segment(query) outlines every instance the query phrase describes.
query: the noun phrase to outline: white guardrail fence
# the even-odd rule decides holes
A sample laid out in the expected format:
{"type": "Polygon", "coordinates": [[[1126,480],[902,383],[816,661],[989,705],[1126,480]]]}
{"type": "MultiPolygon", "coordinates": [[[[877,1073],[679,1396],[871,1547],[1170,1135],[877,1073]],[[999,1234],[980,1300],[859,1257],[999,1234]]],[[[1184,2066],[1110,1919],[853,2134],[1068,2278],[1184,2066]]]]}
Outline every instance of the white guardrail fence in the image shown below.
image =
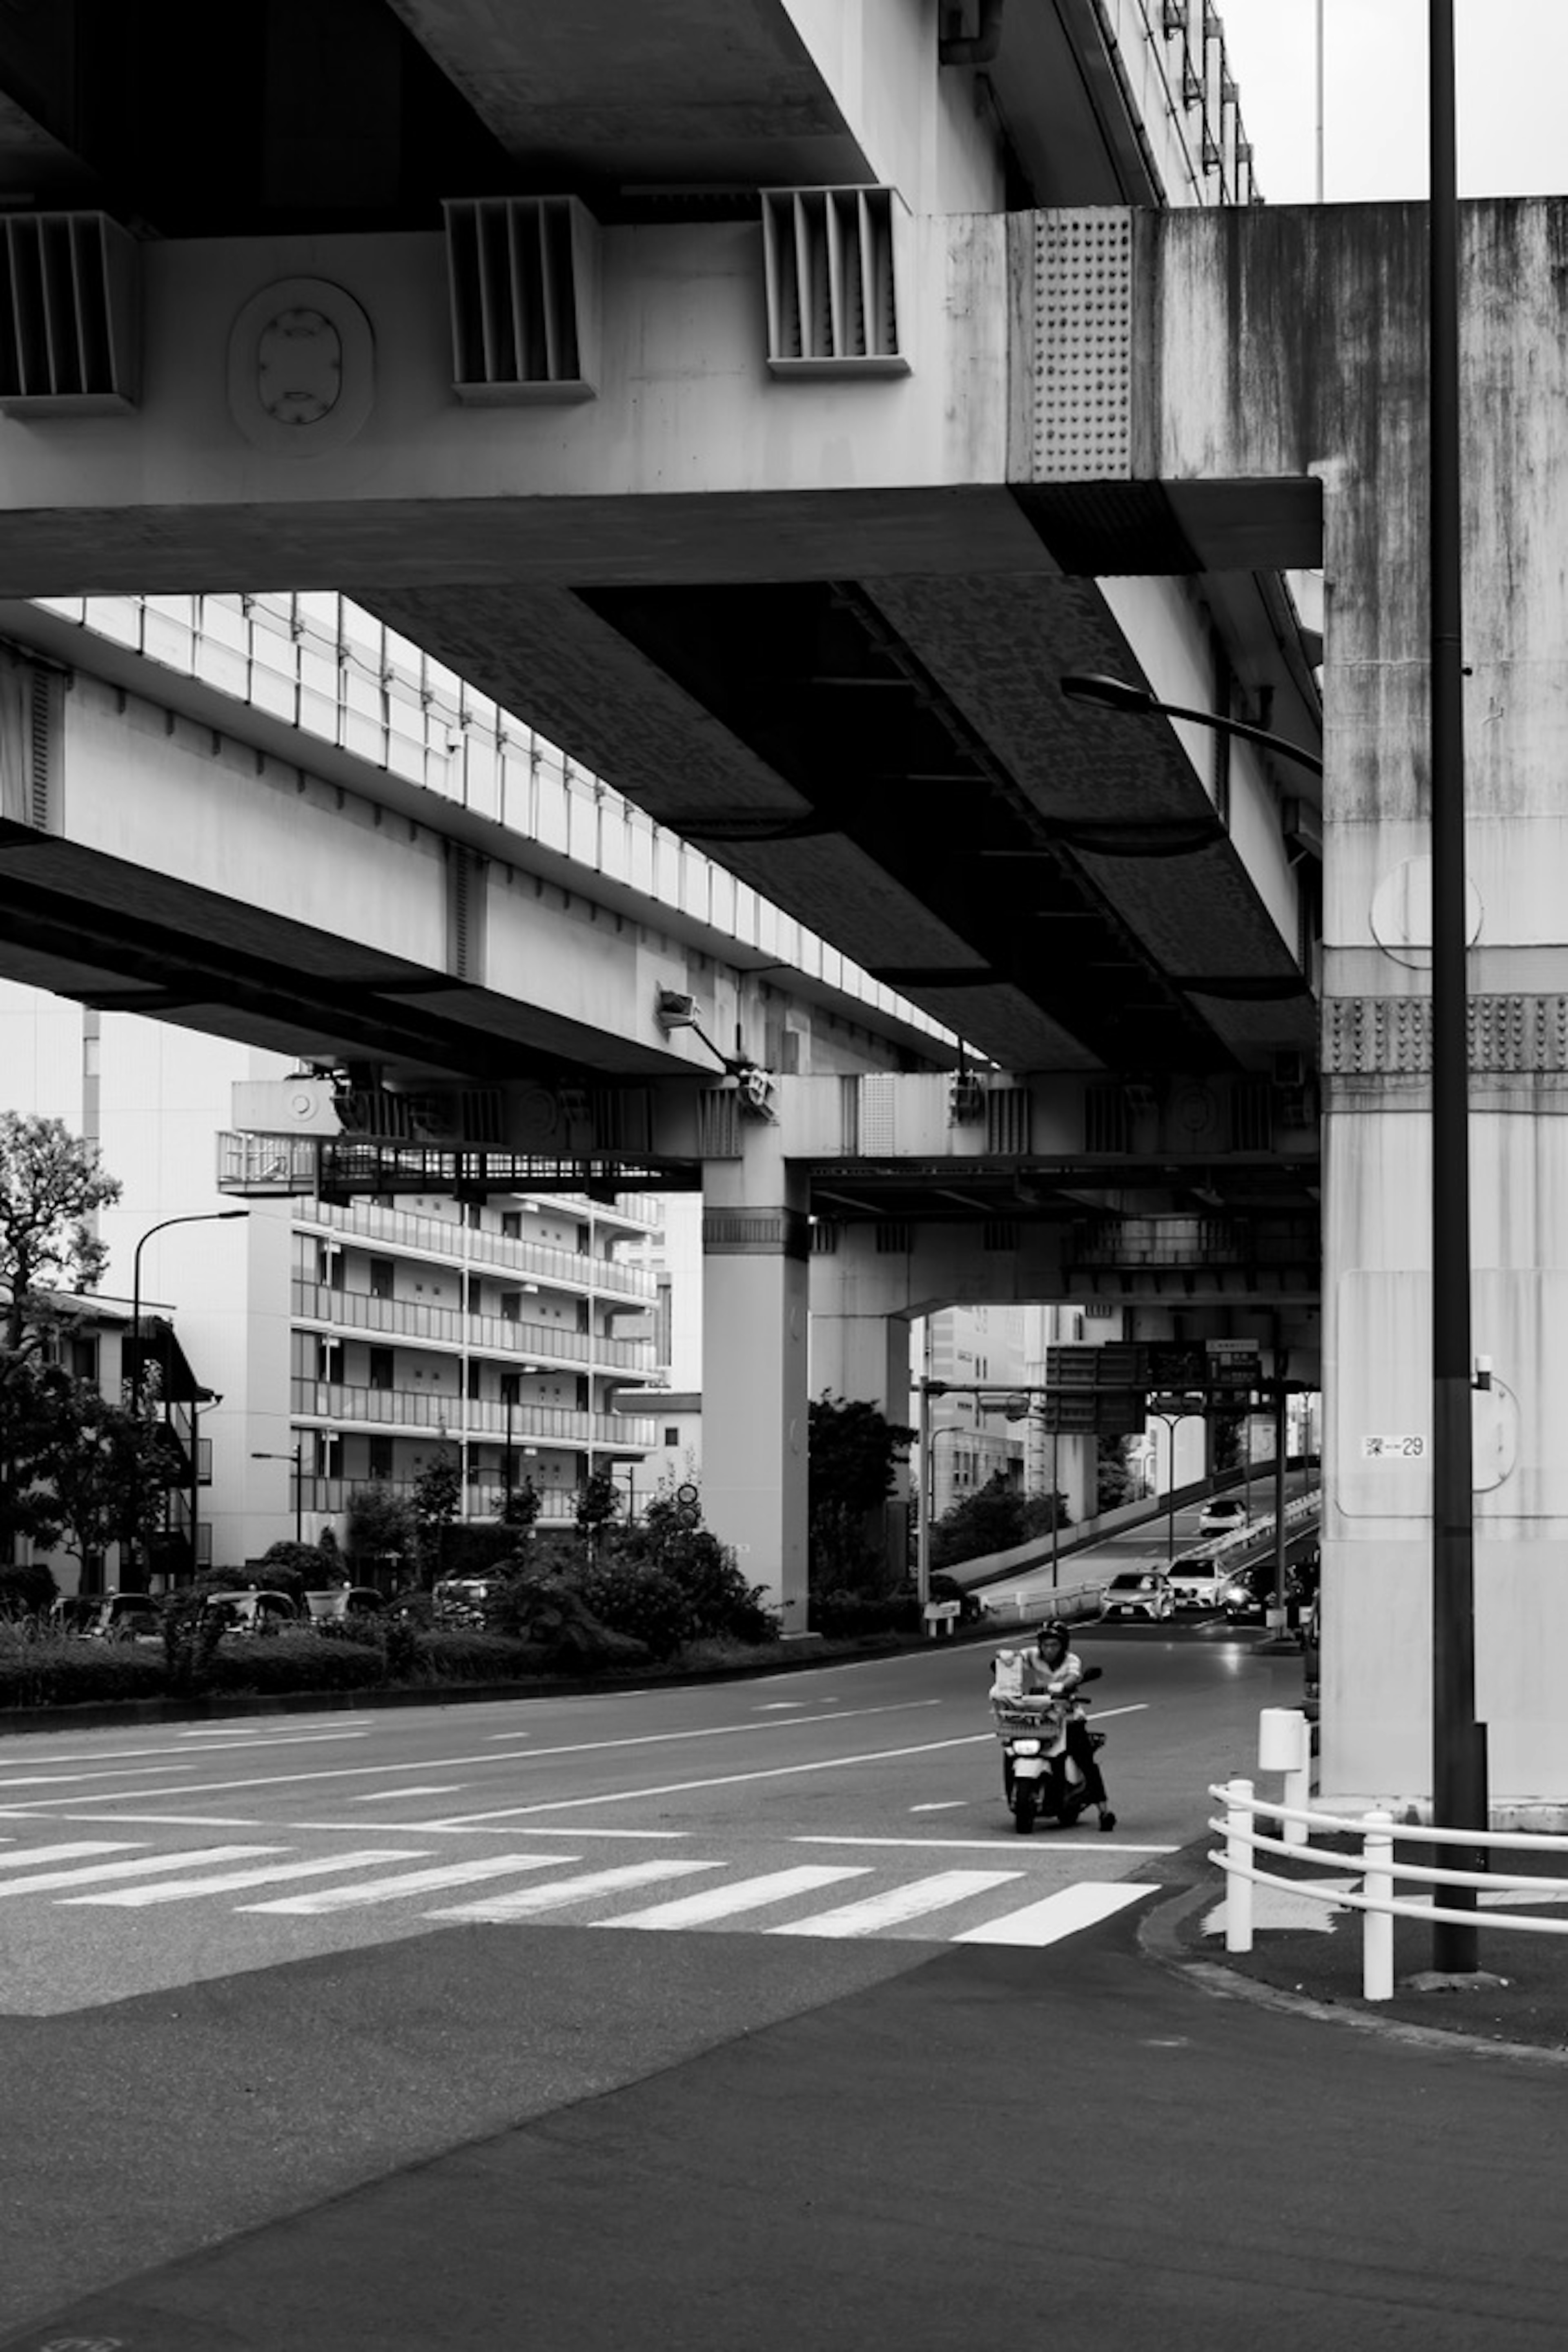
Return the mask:
{"type": "MultiPolygon", "coordinates": [[[[1522,1893],[1541,1902],[1568,1897],[1568,1878],[1498,1870],[1446,1870],[1395,1858],[1395,1836],[1402,1845],[1553,1855],[1568,1865],[1568,1835],[1426,1827],[1399,1822],[1384,1809],[1343,1817],[1307,1806],[1311,1729],[1304,1714],[1272,1708],[1260,1716],[1259,1769],[1284,1773],[1280,1800],[1257,1796],[1252,1780],[1240,1779],[1209,1786],[1208,1794],[1226,1808],[1207,1827],[1226,1839],[1224,1850],[1208,1855],[1226,1877],[1226,1949],[1239,1954],[1253,1949],[1255,1885],[1281,1889],[1296,1897],[1363,1913],[1363,1995],[1369,2002],[1390,2000],[1394,1991],[1394,1921],[1398,1917],[1475,1926],[1478,1914],[1443,1906],[1441,1890],[1466,1887],[1503,1895],[1522,1893]],[[1331,1887],[1257,1867],[1259,1853],[1336,1874],[1331,1887]],[[1402,1898],[1395,1890],[1406,1885],[1434,1890],[1428,1897],[1402,1898]],[[1311,1833],[1356,1841],[1354,1845],[1316,1846],[1311,1833]],[[1279,1835],[1258,1829],[1260,1818],[1276,1825],[1279,1835]]],[[[1508,1911],[1487,1906],[1486,1927],[1550,1934],[1568,1933],[1568,1918],[1508,1911]]]]}

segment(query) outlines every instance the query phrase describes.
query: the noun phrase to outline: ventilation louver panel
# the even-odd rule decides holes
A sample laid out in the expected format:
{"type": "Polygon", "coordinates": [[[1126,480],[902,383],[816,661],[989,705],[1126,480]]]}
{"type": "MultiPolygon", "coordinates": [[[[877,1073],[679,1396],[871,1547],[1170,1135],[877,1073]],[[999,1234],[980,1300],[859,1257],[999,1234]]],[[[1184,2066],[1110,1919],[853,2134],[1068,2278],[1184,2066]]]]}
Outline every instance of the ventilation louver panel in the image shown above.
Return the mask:
{"type": "Polygon", "coordinates": [[[123,412],[135,406],[139,389],[138,258],[134,241],[109,216],[95,213],[11,215],[0,221],[0,410],[7,414],[82,415],[123,412]]]}
{"type": "Polygon", "coordinates": [[[444,205],[453,343],[454,387],[460,401],[473,404],[574,402],[595,397],[599,374],[598,229],[585,207],[573,196],[449,199],[444,205]]]}
{"type": "Polygon", "coordinates": [[[776,375],[894,375],[910,372],[898,291],[898,199],[889,187],[763,191],[763,201],[768,328],[768,365],[776,375]]]}

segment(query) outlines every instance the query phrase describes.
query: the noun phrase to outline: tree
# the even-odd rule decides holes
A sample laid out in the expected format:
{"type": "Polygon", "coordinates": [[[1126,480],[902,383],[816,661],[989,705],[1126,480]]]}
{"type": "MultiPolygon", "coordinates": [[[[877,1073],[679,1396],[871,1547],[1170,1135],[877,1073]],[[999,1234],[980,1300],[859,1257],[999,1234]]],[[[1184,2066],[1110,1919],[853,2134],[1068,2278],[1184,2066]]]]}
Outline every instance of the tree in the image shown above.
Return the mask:
{"type": "Polygon", "coordinates": [[[504,1496],[500,1517],[502,1525],[514,1528],[531,1529],[539,1517],[542,1504],[542,1496],[531,1476],[526,1474],[521,1484],[513,1486],[504,1496]]]}
{"type": "Polygon", "coordinates": [[[163,1526],[172,1470],[169,1435],[158,1412],[155,1371],[138,1406],[110,1402],[86,1383],[79,1383],[69,1407],[60,1408],[59,1444],[49,1466],[59,1533],[85,1572],[90,1561],[118,1544],[123,1559],[143,1559],[163,1526]]]}
{"type": "Polygon", "coordinates": [[[911,1428],[891,1423],[869,1402],[835,1398],[827,1391],[810,1402],[808,1415],[808,1502],[810,1580],[815,1590],[877,1590],[888,1581],[888,1569],[880,1539],[881,1507],[894,1490],[896,1465],[906,1457],[917,1433],[911,1428]]]}
{"type": "Polygon", "coordinates": [[[1127,1438],[1121,1435],[1100,1436],[1098,1442],[1096,1507],[1098,1513],[1111,1510],[1132,1499],[1132,1475],[1127,1460],[1127,1438]]]}
{"type": "Polygon", "coordinates": [[[89,1292],[100,1277],[106,1253],[90,1228],[93,1213],[119,1197],[121,1186],[100,1170],[95,1148],[71,1134],[60,1121],[0,1111],[0,1558],[14,1559],[18,1537],[48,1545],[58,1538],[62,1522],[54,1489],[59,1462],[77,1440],[81,1384],[49,1357],[51,1342],[70,1311],[59,1294],[89,1292]]]}
{"type": "Polygon", "coordinates": [[[101,1276],[108,1252],[93,1233],[90,1221],[97,1210],[118,1200],[122,1187],[100,1170],[96,1147],[72,1135],[61,1121],[0,1111],[0,1290],[4,1295],[4,1349],[9,1357],[37,1352],[55,1318],[54,1294],[91,1292],[101,1276]]]}
{"type": "Polygon", "coordinates": [[[367,1583],[401,1581],[401,1571],[415,1551],[416,1540],[415,1520],[407,1500],[384,1483],[373,1480],[352,1489],[346,1514],[345,1547],[353,1580],[367,1583]]]}
{"type": "Polygon", "coordinates": [[[414,1479],[410,1498],[421,1581],[429,1587],[440,1573],[442,1532],[458,1518],[462,1498],[461,1458],[458,1447],[443,1436],[434,1455],[414,1479]]]}

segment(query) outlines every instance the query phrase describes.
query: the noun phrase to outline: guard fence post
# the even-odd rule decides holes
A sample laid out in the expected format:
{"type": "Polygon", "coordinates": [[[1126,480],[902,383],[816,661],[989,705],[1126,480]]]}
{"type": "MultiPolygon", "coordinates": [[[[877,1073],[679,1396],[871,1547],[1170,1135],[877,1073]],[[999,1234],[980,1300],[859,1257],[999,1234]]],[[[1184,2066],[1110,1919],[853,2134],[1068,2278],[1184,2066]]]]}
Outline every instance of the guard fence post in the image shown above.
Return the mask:
{"type": "Polygon", "coordinates": [[[1237,1778],[1228,1782],[1226,1790],[1226,1948],[1230,1953],[1249,1953],[1253,1943],[1253,1887],[1251,1880],[1239,1873],[1251,1866],[1252,1850],[1249,1841],[1253,1816],[1253,1783],[1248,1780],[1237,1778]]]}
{"type": "MultiPolygon", "coordinates": [[[[1390,1910],[1370,1907],[1363,1912],[1363,1994],[1369,2002],[1391,2000],[1394,1990],[1394,1916],[1390,1910]]],[[[1373,1811],[1363,1816],[1363,1890],[1369,1907],[1392,1902],[1394,1886],[1393,1872],[1394,1845],[1392,1815],[1384,1811],[1373,1811]]]]}

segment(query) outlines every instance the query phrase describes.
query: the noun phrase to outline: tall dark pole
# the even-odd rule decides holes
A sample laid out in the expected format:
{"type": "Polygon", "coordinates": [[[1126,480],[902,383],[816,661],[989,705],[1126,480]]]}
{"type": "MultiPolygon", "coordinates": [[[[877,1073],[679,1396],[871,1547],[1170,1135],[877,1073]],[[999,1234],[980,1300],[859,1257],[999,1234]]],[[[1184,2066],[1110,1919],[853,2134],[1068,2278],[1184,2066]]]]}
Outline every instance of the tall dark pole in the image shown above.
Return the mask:
{"type": "MultiPolygon", "coordinates": [[[[1485,1829],[1489,1820],[1484,1733],[1475,1718],[1466,865],[1463,732],[1462,542],[1459,436],[1458,209],[1453,0],[1430,0],[1430,713],[1431,713],[1432,994],[1433,1819],[1436,1826],[1485,1829]]],[[[1475,1925],[1434,1923],[1434,1966],[1444,1973],[1470,1973],[1478,1967],[1475,1925]]],[[[1450,1908],[1474,1911],[1476,1889],[1449,1890],[1450,1908]]],[[[1455,1849],[1456,1867],[1477,1867],[1473,1853],[1455,1849]]]]}

